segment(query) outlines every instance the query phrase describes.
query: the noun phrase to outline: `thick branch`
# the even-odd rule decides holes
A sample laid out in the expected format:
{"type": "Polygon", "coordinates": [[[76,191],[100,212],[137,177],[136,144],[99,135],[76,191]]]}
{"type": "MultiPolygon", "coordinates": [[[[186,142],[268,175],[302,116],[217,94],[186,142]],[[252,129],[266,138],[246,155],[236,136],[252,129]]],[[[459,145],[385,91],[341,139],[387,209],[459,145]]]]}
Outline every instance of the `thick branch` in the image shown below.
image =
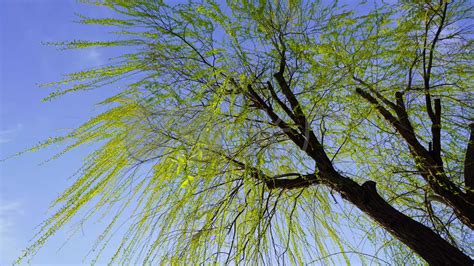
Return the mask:
{"type": "MultiPolygon", "coordinates": [[[[375,188],[375,183],[370,181],[365,183],[361,186],[351,179],[340,175],[333,167],[322,146],[313,134],[308,134],[309,147],[305,150],[305,145],[301,146],[300,137],[305,138],[282,121],[274,111],[252,88],[247,86],[253,101],[258,103],[258,107],[265,111],[272,121],[278,125],[297,145],[317,162],[318,171],[318,178],[314,175],[299,176],[293,179],[269,178],[256,171],[256,178],[263,178],[267,180],[266,185],[270,188],[292,188],[305,187],[316,183],[326,185],[340,193],[342,197],[355,205],[370,216],[392,234],[412,249],[432,265],[472,265],[473,261],[466,255],[443,239],[429,228],[398,211],[385,201],[377,192],[375,188]]],[[[367,93],[359,89],[358,93],[378,107],[379,111],[383,112],[388,119],[392,120],[399,130],[403,130],[397,119],[389,112],[378,104],[377,100],[367,93]]]]}
{"type": "Polygon", "coordinates": [[[281,101],[271,83],[272,82],[267,81],[267,86],[272,96],[272,97],[285,112],[295,123],[298,123],[298,121],[294,114],[286,104],[282,101],[281,101]]]}
{"type": "Polygon", "coordinates": [[[348,200],[355,204],[357,207],[370,216],[385,229],[413,250],[431,265],[473,265],[474,261],[468,256],[452,245],[430,229],[424,225],[405,215],[397,210],[385,201],[378,193],[376,189],[376,183],[372,181],[366,181],[360,188],[357,194],[351,193],[348,195],[348,200]]]}
{"type": "MultiPolygon", "coordinates": [[[[288,178],[282,179],[277,177],[273,177],[266,179],[265,183],[269,189],[275,189],[280,188],[287,189],[291,189],[307,187],[312,186],[310,185],[320,184],[320,182],[316,176],[315,174],[305,174],[307,175],[293,174],[298,176],[296,178],[286,179],[288,178]]],[[[282,176],[284,175],[279,175],[282,176]]]]}
{"type": "Polygon", "coordinates": [[[292,173],[282,174],[274,176],[269,176],[265,174],[260,170],[255,167],[245,165],[245,164],[237,160],[232,158],[227,158],[231,161],[240,167],[240,168],[248,170],[253,178],[258,181],[263,181],[268,189],[293,189],[307,187],[313,185],[321,183],[315,174],[306,174],[292,173]],[[286,177],[296,177],[294,178],[284,178],[286,177]]]}
{"type": "MultiPolygon", "coordinates": [[[[274,74],[274,76],[278,83],[283,93],[287,99],[290,104],[292,111],[294,112],[299,125],[306,125],[307,123],[305,117],[305,116],[299,103],[296,97],[289,87],[289,86],[284,77],[283,74],[282,69],[283,71],[285,67],[280,67],[280,71],[274,74]]],[[[282,62],[280,63],[284,66],[285,62],[284,61],[284,57],[282,57],[282,62]]]]}
{"type": "MultiPolygon", "coordinates": [[[[429,153],[418,141],[411,126],[406,125],[409,121],[404,123],[395,117],[377,101],[374,97],[358,87],[355,91],[370,103],[376,106],[377,110],[386,120],[392,124],[405,141],[409,144],[411,152],[423,177],[428,183],[435,193],[441,196],[448,205],[453,209],[460,221],[474,230],[474,205],[470,199],[446,176],[439,162],[436,158],[431,151],[429,153]]],[[[440,105],[436,108],[440,112],[440,105]]],[[[439,149],[439,143],[437,149],[439,149]]]]}

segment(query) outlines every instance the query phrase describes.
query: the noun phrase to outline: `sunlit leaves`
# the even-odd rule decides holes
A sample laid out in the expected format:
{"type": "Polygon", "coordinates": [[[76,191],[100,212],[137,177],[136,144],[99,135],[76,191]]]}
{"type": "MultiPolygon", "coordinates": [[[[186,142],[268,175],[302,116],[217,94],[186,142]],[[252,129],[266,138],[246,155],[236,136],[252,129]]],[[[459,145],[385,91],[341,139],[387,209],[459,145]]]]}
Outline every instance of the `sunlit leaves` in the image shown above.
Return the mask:
{"type": "MultiPolygon", "coordinates": [[[[364,235],[376,246],[390,246],[382,250],[390,257],[402,258],[408,250],[373,228],[373,224],[357,213],[347,212],[342,200],[333,196],[332,191],[318,186],[293,190],[269,190],[254,168],[269,176],[290,173],[315,173],[315,164],[267,116],[248,99],[250,84],[292,130],[300,130],[274,98],[287,99],[273,76],[281,67],[281,57],[285,57],[284,74],[317,136],[338,170],[358,182],[372,180],[390,203],[415,217],[427,215],[415,207],[424,201],[426,189],[421,179],[412,172],[416,167],[405,146],[387,122],[378,116],[374,106],[363,101],[355,92],[355,87],[364,86],[393,101],[395,91],[404,90],[409,113],[418,135],[424,142],[430,132],[424,124],[423,94],[419,89],[421,63],[418,59],[423,31],[420,7],[409,2],[370,8],[362,14],[325,5],[318,1],[212,1],[167,4],[161,1],[108,1],[89,1],[115,12],[117,17],[95,18],[80,16],[80,23],[113,27],[113,40],[55,42],[62,49],[82,49],[99,47],[123,49],[123,54],[106,65],[66,75],[63,80],[46,84],[55,90],[44,100],[49,100],[70,92],[100,88],[108,84],[120,84],[127,88],[100,104],[108,109],[65,136],[48,140],[36,146],[32,151],[58,142],[67,145],[55,158],[68,151],[86,144],[94,144],[98,149],[87,157],[74,182],[54,203],[54,213],[43,225],[35,240],[23,256],[30,257],[58,230],[88,207],[92,209],[80,222],[100,214],[112,217],[94,246],[96,261],[112,241],[115,228],[120,224],[124,230],[110,263],[230,263],[289,262],[296,265],[323,258],[326,263],[333,252],[342,252],[341,260],[332,262],[350,262],[344,251],[358,249],[345,240],[339,223],[344,215],[344,229],[367,230],[364,235]],[[415,76],[412,88],[405,88],[410,65],[415,76]],[[268,84],[276,88],[272,94],[268,84]]],[[[447,46],[435,52],[450,58],[436,66],[433,93],[442,98],[447,115],[443,129],[446,135],[444,152],[453,179],[459,182],[460,139],[466,138],[461,124],[473,114],[467,89],[471,87],[469,47],[473,43],[461,43],[452,54],[447,46]],[[461,109],[460,117],[452,118],[461,109]]],[[[465,236],[462,230],[453,226],[458,240],[465,236]]]]}

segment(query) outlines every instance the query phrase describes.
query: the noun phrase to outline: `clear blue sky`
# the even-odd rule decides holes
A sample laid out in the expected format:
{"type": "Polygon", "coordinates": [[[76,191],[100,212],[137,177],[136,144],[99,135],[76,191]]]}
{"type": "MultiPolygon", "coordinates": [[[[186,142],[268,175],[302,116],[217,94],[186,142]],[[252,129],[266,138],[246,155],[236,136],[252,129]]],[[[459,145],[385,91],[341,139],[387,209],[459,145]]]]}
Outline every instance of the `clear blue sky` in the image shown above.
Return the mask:
{"type": "MultiPolygon", "coordinates": [[[[93,105],[110,93],[110,88],[89,93],[72,94],[52,102],[43,103],[41,99],[49,94],[50,89],[39,88],[38,84],[59,80],[63,74],[80,70],[86,67],[104,64],[110,56],[110,51],[99,49],[76,51],[59,51],[53,47],[42,45],[41,42],[81,39],[105,39],[105,29],[82,25],[72,22],[77,19],[74,13],[102,16],[107,10],[79,3],[72,0],[0,0],[0,159],[34,145],[50,136],[60,135],[77,126],[98,111],[93,105]]],[[[36,228],[47,216],[47,210],[51,201],[73,181],[67,178],[80,166],[85,149],[68,154],[62,159],[42,165],[38,165],[59,150],[53,148],[36,153],[32,153],[0,163],[0,265],[9,265],[20,253],[34,234],[36,228]]],[[[59,248],[67,237],[67,230],[52,239],[32,262],[48,264],[81,263],[95,234],[93,226],[84,228],[83,236],[74,238],[58,252],[59,248]]]]}
{"type": "MultiPolygon", "coordinates": [[[[52,102],[42,103],[41,99],[50,93],[51,89],[39,88],[38,84],[60,80],[62,75],[89,67],[105,64],[112,53],[107,49],[89,49],[81,51],[59,51],[53,47],[42,45],[42,42],[80,39],[99,40],[107,39],[105,28],[82,25],[72,22],[78,18],[73,14],[79,13],[91,16],[104,16],[108,10],[77,3],[73,0],[0,0],[0,158],[4,158],[34,145],[50,136],[60,135],[79,125],[98,111],[93,105],[112,93],[115,88],[105,88],[92,92],[71,94],[52,102]]],[[[9,265],[28,244],[35,232],[35,227],[48,217],[47,209],[49,205],[73,180],[68,177],[78,169],[87,150],[83,149],[66,154],[62,159],[42,165],[38,165],[59,150],[53,148],[26,155],[0,163],[0,265],[9,265]]],[[[55,264],[81,264],[85,255],[97,235],[97,226],[85,226],[83,231],[58,251],[68,237],[68,227],[49,241],[32,262],[36,264],[50,265],[55,264]]]]}

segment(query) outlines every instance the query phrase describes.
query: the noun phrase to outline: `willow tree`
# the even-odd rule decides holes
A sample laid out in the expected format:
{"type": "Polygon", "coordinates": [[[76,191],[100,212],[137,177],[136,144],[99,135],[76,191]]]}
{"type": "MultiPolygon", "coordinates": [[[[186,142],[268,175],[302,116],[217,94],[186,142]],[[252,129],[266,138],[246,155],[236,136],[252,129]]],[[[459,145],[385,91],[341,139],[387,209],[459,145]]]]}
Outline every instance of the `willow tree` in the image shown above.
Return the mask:
{"type": "Polygon", "coordinates": [[[112,40],[86,41],[79,40],[56,44],[65,49],[82,49],[92,47],[123,47],[124,53],[105,66],[67,75],[64,80],[46,85],[57,89],[46,100],[70,93],[115,84],[124,87],[120,93],[102,102],[108,109],[66,135],[50,139],[33,149],[64,142],[66,151],[92,142],[99,148],[88,156],[75,181],[54,203],[56,210],[43,224],[34,241],[19,260],[33,256],[53,234],[74,218],[108,217],[110,221],[92,249],[98,258],[109,245],[116,251],[109,262],[133,263],[281,263],[350,262],[348,254],[359,254],[361,262],[382,259],[407,263],[419,263],[424,260],[433,265],[472,265],[474,216],[473,136],[472,61],[472,7],[468,1],[401,1],[397,3],[363,3],[355,10],[313,1],[200,1],[177,4],[154,1],[103,0],[93,4],[115,11],[116,16],[101,18],[81,17],[82,23],[116,28],[112,40]],[[364,239],[371,240],[373,255],[366,257],[356,244],[364,239]],[[345,235],[350,229],[361,239],[349,240],[345,235]],[[127,225],[116,242],[114,231],[127,225]]]}

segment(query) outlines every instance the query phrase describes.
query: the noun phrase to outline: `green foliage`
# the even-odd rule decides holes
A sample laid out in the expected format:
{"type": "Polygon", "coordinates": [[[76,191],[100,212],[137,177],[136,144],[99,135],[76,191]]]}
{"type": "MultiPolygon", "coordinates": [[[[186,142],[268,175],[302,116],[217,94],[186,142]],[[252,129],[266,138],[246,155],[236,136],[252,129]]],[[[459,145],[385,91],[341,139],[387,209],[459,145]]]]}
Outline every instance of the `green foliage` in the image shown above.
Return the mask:
{"type": "MultiPolygon", "coordinates": [[[[420,69],[419,51],[423,48],[423,7],[410,1],[378,7],[368,7],[365,15],[315,1],[229,1],[225,4],[210,0],[172,5],[159,1],[89,1],[116,12],[117,16],[109,18],[90,18],[80,15],[80,23],[119,28],[113,41],[75,41],[55,44],[64,49],[80,49],[94,47],[123,47],[128,52],[108,65],[67,75],[64,80],[44,85],[56,89],[44,100],[50,100],[70,92],[89,90],[120,81],[128,85],[126,90],[100,103],[109,109],[65,136],[47,140],[31,150],[35,150],[56,143],[65,143],[66,149],[58,155],[85,144],[96,144],[100,147],[86,158],[75,182],[52,204],[55,211],[43,224],[34,241],[19,259],[31,258],[51,236],[76,216],[87,220],[101,214],[113,217],[94,247],[96,261],[111,242],[114,229],[125,221],[127,229],[109,262],[183,264],[232,262],[238,264],[289,262],[293,264],[303,264],[323,258],[323,262],[350,263],[349,253],[356,253],[365,264],[374,259],[362,254],[343,234],[349,229],[359,233],[381,251],[374,256],[385,256],[397,261],[420,263],[418,258],[407,259],[408,249],[337,198],[333,201],[332,191],[320,185],[292,190],[280,189],[271,190],[255,174],[255,167],[268,177],[291,173],[312,173],[316,170],[313,162],[262,112],[252,106],[246,97],[249,84],[269,101],[285,121],[291,120],[281,107],[271,101],[272,96],[265,86],[269,82],[278,88],[273,76],[277,72],[282,54],[286,57],[286,77],[302,105],[303,110],[338,170],[357,181],[373,180],[377,182],[379,191],[399,210],[429,226],[435,227],[422,207],[429,191],[420,177],[410,172],[417,170],[407,148],[386,121],[377,116],[373,107],[356,95],[355,87],[360,86],[355,77],[387,98],[394,99],[395,92],[406,86],[408,68],[420,69]]],[[[441,98],[445,112],[443,128],[443,151],[450,177],[458,184],[463,183],[460,170],[467,133],[465,123],[472,115],[472,58],[469,54],[472,44],[461,39],[464,29],[457,22],[469,16],[466,3],[455,1],[449,15],[451,25],[442,46],[435,53],[441,55],[433,74],[433,94],[441,98]]],[[[410,89],[405,91],[415,129],[425,144],[429,139],[429,127],[425,123],[424,92],[419,89],[420,77],[416,76],[410,89]]],[[[473,249],[463,240],[470,235],[459,222],[450,220],[452,212],[432,203],[441,222],[450,221],[444,236],[468,253],[473,249]]]]}

